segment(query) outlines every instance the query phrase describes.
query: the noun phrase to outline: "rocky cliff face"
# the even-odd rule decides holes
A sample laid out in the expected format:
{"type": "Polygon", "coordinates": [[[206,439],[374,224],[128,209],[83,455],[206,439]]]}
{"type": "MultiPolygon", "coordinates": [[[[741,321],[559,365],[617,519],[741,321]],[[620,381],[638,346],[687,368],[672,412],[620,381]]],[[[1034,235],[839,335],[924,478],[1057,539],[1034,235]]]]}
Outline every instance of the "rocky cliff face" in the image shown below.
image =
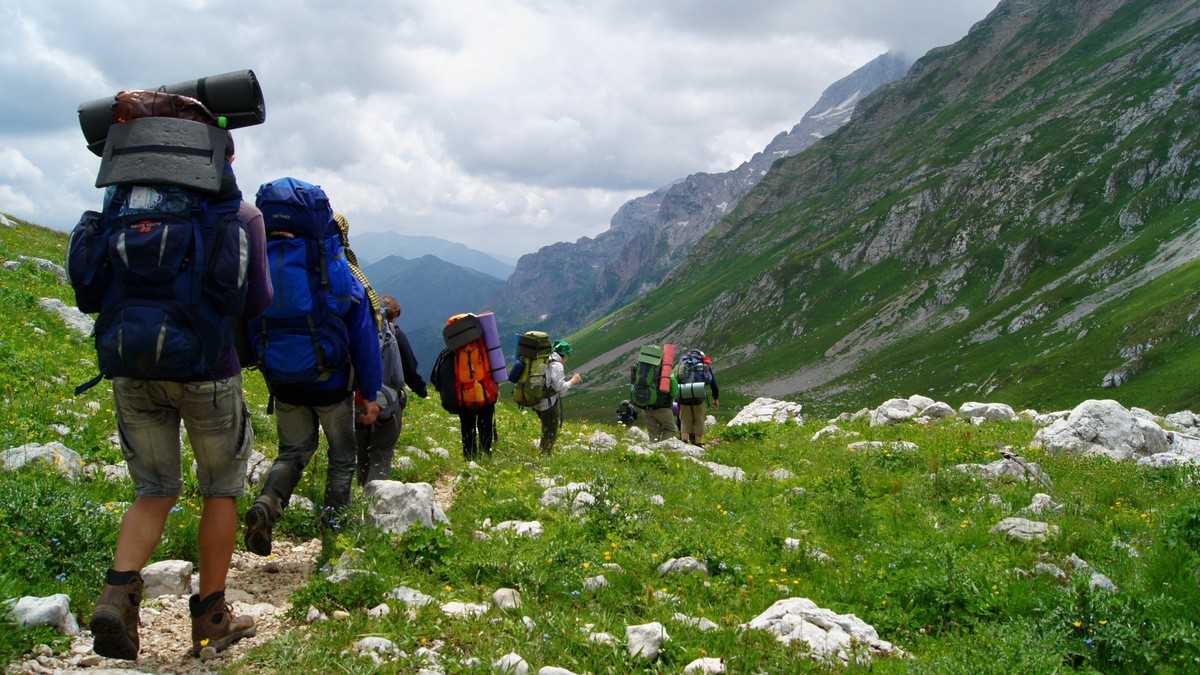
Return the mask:
{"type": "Polygon", "coordinates": [[[523,257],[497,301],[501,315],[520,325],[536,325],[558,332],[569,332],[621,306],[658,285],[702,236],[735,207],[739,200],[760,181],[776,160],[796,154],[836,131],[850,119],[858,102],[876,89],[903,76],[910,63],[901,56],[886,53],[829,87],[811,110],[789,131],[782,132],[762,151],[732,171],[717,174],[697,173],[624,204],[612,218],[610,229],[594,238],[583,238],[573,243],[558,243],[523,257]]]}
{"type": "Polygon", "coordinates": [[[698,243],[670,279],[653,293],[583,332],[597,377],[622,364],[621,349],[650,337],[700,344],[722,358],[727,382],[753,383],[756,392],[832,397],[872,397],[876,389],[956,387],[940,394],[981,395],[998,392],[1036,404],[1124,386],[1123,398],[1191,402],[1197,395],[1185,374],[1199,356],[1200,213],[1200,5],[1182,0],[1006,0],[959,43],[932,51],[915,64],[905,79],[863,100],[839,134],[778,164],[698,243]]]}

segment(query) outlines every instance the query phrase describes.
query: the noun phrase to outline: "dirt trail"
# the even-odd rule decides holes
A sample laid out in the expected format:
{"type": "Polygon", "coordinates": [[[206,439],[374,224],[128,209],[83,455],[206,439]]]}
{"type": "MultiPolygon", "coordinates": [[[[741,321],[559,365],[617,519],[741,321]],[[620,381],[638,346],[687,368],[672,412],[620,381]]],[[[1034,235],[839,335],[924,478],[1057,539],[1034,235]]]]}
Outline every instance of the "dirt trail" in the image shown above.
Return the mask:
{"type": "MultiPolygon", "coordinates": [[[[271,558],[263,558],[241,551],[235,552],[227,585],[227,594],[235,613],[254,616],[258,635],[239,642],[215,659],[202,661],[189,655],[191,638],[187,596],[164,596],[143,601],[141,613],[141,655],[136,662],[100,658],[91,652],[92,638],[87,631],[74,639],[71,649],[64,654],[35,656],[10,665],[7,672],[14,673],[86,672],[92,668],[161,673],[212,673],[228,666],[254,647],[264,644],[293,626],[285,617],[292,592],[305,583],[312,573],[321,549],[320,541],[315,539],[304,543],[276,541],[271,558]]],[[[80,617],[80,623],[86,625],[86,617],[80,617]]]]}
{"type": "Polygon", "coordinates": [[[435,482],[434,487],[434,500],[436,504],[443,512],[448,513],[453,505],[455,497],[455,492],[460,478],[458,474],[454,473],[447,473],[439,476],[435,482]]]}

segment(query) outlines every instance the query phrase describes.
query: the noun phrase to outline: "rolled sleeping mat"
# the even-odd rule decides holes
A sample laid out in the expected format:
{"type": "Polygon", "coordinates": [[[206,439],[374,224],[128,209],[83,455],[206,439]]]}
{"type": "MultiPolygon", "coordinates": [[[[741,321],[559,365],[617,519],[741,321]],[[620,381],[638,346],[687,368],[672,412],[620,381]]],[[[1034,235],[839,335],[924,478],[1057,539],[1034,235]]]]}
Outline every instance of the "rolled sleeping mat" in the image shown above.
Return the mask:
{"type": "MultiPolygon", "coordinates": [[[[265,103],[260,83],[252,70],[247,69],[220,74],[163,86],[158,88],[167,93],[184,95],[199,100],[216,116],[226,118],[224,128],[230,130],[260,124],[265,121],[265,103]]],[[[80,126],[90,151],[99,156],[103,155],[107,135],[113,123],[112,112],[114,97],[110,96],[83,103],[78,108],[80,126]]]]}
{"type": "Polygon", "coordinates": [[[676,353],[676,345],[669,343],[663,345],[662,366],[659,383],[659,392],[666,394],[670,394],[671,390],[670,380],[676,353]]]}
{"type": "Polygon", "coordinates": [[[496,318],[494,312],[485,312],[478,315],[478,319],[482,330],[484,342],[487,350],[493,381],[499,383],[508,380],[506,364],[496,318]]]}

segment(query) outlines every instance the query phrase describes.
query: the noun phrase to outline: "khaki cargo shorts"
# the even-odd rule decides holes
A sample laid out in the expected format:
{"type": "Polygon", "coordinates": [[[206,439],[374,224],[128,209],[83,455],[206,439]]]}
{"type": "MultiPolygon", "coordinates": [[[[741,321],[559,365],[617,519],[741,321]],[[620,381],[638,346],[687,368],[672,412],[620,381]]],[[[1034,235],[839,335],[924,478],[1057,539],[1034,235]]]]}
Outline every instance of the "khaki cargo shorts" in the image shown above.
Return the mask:
{"type": "Polygon", "coordinates": [[[178,496],[182,487],[180,421],[185,425],[195,459],[200,493],[206,497],[241,496],[245,487],[246,463],[253,441],[253,434],[244,400],[241,374],[223,380],[191,382],[113,378],[113,392],[121,446],[137,496],[178,496]]]}

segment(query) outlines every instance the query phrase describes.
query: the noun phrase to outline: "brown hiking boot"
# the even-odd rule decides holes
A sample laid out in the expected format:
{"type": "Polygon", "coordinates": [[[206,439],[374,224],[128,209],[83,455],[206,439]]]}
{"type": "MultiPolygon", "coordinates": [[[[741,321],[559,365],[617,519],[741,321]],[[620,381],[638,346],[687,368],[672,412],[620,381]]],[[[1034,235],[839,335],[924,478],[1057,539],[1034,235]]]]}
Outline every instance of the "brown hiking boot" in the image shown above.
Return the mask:
{"type": "Polygon", "coordinates": [[[104,657],[128,660],[136,660],[139,649],[139,607],[143,593],[143,581],[139,573],[134,572],[132,581],[121,585],[106,584],[95,606],[90,625],[94,638],[93,649],[96,654],[104,657]]]}
{"type": "Polygon", "coordinates": [[[202,601],[198,595],[192,595],[189,600],[189,606],[192,619],[192,655],[204,658],[223,651],[242,638],[255,636],[256,632],[254,620],[247,616],[234,616],[221,591],[210,595],[202,601]]]}
{"type": "Polygon", "coordinates": [[[244,541],[247,550],[257,555],[265,557],[270,555],[272,550],[273,524],[282,513],[277,499],[272,495],[264,493],[255,502],[246,513],[244,517],[245,528],[244,541]]]}

